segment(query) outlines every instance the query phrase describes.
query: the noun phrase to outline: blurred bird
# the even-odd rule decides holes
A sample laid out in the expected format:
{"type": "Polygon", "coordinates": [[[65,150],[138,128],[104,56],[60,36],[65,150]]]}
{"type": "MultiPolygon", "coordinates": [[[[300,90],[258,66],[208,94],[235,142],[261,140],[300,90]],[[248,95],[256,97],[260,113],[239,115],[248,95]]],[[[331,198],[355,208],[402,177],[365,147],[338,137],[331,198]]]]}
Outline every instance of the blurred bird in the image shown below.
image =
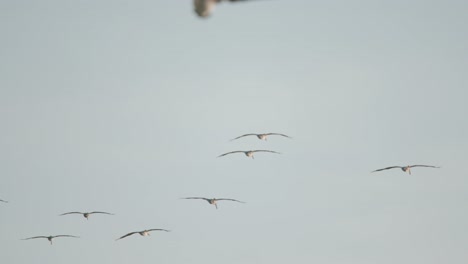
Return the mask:
{"type": "Polygon", "coordinates": [[[8,203],[8,201],[0,199],[0,202],[8,203]]]}
{"type": "Polygon", "coordinates": [[[256,152],[266,152],[278,154],[282,154],[281,153],[269,150],[250,150],[248,151],[234,151],[225,153],[218,156],[218,157],[222,157],[230,154],[237,153],[244,153],[247,157],[251,157],[253,160],[254,158],[253,154],[256,152]]]}
{"type": "Polygon", "coordinates": [[[248,1],[246,0],[194,0],[194,5],[196,14],[200,17],[204,18],[209,16],[214,9],[215,5],[221,2],[235,2],[248,1]]]}
{"type": "Polygon", "coordinates": [[[436,168],[440,168],[440,167],[428,165],[410,165],[406,166],[393,166],[380,169],[375,170],[371,172],[376,172],[386,170],[395,168],[399,168],[405,172],[408,172],[411,176],[411,168],[418,167],[425,167],[436,168]]]}
{"type": "Polygon", "coordinates": [[[215,205],[216,209],[218,209],[217,205],[217,201],[225,200],[229,201],[233,201],[241,203],[246,203],[244,202],[233,199],[225,198],[212,198],[212,199],[201,197],[187,197],[185,198],[180,198],[183,199],[202,199],[206,201],[210,204],[215,205]]]}
{"type": "Polygon", "coordinates": [[[52,240],[53,238],[62,237],[68,237],[79,238],[78,236],[66,235],[58,235],[54,236],[40,236],[32,237],[24,239],[21,240],[27,240],[40,238],[44,238],[49,240],[51,245],[52,245],[52,240]]]}
{"type": "Polygon", "coordinates": [[[150,231],[161,231],[170,232],[169,230],[163,229],[149,229],[147,230],[131,232],[117,239],[116,240],[116,241],[132,235],[137,233],[141,235],[142,236],[150,236],[150,231]]]}
{"type": "Polygon", "coordinates": [[[95,211],[93,212],[70,212],[62,214],[60,216],[72,214],[82,214],[88,221],[88,217],[92,214],[102,214],[113,215],[113,214],[105,212],[95,211]]]}
{"type": "Polygon", "coordinates": [[[292,138],[284,134],[276,133],[265,133],[261,134],[249,133],[250,134],[245,134],[240,136],[230,140],[232,141],[243,137],[250,136],[255,136],[259,139],[261,140],[265,140],[266,141],[268,136],[273,135],[277,135],[282,136],[288,138],[292,138]]]}

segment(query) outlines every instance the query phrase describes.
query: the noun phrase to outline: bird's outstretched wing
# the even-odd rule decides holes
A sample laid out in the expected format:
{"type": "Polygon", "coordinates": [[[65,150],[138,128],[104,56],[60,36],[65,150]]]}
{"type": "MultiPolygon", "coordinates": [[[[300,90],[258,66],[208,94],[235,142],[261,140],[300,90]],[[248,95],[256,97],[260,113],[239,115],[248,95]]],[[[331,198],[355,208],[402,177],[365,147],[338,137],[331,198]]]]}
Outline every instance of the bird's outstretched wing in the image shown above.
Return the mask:
{"type": "Polygon", "coordinates": [[[162,229],[147,229],[149,230],[145,230],[149,232],[150,231],[161,231],[170,232],[170,230],[162,229]]]}
{"type": "Polygon", "coordinates": [[[96,211],[92,211],[94,212],[89,212],[89,214],[101,214],[114,215],[114,214],[106,212],[96,211]]]}
{"type": "Polygon", "coordinates": [[[117,239],[116,240],[116,241],[124,238],[132,235],[136,233],[140,233],[138,231],[136,232],[132,232],[125,235],[117,239]]]}
{"type": "Polygon", "coordinates": [[[230,140],[231,141],[244,137],[249,136],[256,136],[259,134],[250,133],[248,134],[246,134],[242,135],[230,140]]]}
{"type": "Polygon", "coordinates": [[[424,167],[437,168],[441,168],[437,166],[427,165],[412,165],[408,167],[411,167],[409,168],[418,167],[424,167]]]}
{"type": "Polygon", "coordinates": [[[78,236],[68,235],[55,235],[57,236],[53,236],[52,238],[63,237],[67,237],[80,238],[78,236]]]}
{"type": "Polygon", "coordinates": [[[208,198],[200,197],[186,197],[184,198],[180,198],[183,199],[197,199],[210,200],[208,198]]]}
{"type": "Polygon", "coordinates": [[[392,167],[388,167],[380,169],[378,169],[371,172],[376,172],[390,169],[397,168],[403,168],[400,166],[390,166],[392,167]]]}
{"type": "Polygon", "coordinates": [[[282,154],[280,153],[275,151],[267,150],[253,150],[250,152],[267,152],[271,153],[282,154]]]}
{"type": "Polygon", "coordinates": [[[23,239],[21,240],[28,240],[32,239],[43,238],[48,239],[48,237],[46,236],[34,236],[36,237],[32,237],[23,239]]]}
{"type": "Polygon", "coordinates": [[[237,153],[245,153],[245,151],[231,151],[233,152],[228,152],[220,155],[217,157],[222,157],[230,154],[237,153]]]}
{"type": "Polygon", "coordinates": [[[0,202],[8,203],[8,201],[0,199],[0,202]]]}
{"type": "Polygon", "coordinates": [[[233,201],[241,203],[245,203],[245,202],[234,199],[226,198],[217,198],[219,199],[215,199],[219,201],[222,200],[233,201]]]}
{"type": "Polygon", "coordinates": [[[60,216],[72,214],[85,214],[81,212],[66,212],[68,213],[64,213],[60,215],[60,216]]]}
{"type": "Polygon", "coordinates": [[[269,136],[270,135],[277,135],[292,139],[293,138],[284,134],[278,133],[266,133],[265,135],[269,136]]]}

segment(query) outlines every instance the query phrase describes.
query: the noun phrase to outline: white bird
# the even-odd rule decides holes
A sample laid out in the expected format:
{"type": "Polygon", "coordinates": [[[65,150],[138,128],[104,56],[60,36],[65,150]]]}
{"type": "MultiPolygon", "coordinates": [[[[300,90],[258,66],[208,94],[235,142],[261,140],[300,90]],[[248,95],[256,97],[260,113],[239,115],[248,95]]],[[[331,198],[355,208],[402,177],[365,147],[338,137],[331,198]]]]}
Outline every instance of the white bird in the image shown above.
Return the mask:
{"type": "Polygon", "coordinates": [[[82,214],[88,221],[88,217],[92,214],[102,214],[113,215],[113,214],[105,212],[95,211],[93,212],[70,212],[62,214],[60,216],[72,214],[82,214]]]}
{"type": "Polygon", "coordinates": [[[202,199],[206,201],[210,204],[215,205],[216,209],[218,209],[217,205],[217,201],[225,200],[228,201],[233,201],[241,203],[246,203],[238,200],[226,198],[212,198],[196,197],[187,197],[185,198],[180,198],[183,199],[202,199]]]}
{"type": "Polygon", "coordinates": [[[8,203],[8,201],[0,199],[0,202],[8,203]]]}
{"type": "Polygon", "coordinates": [[[214,9],[215,5],[221,2],[236,2],[247,1],[245,0],[194,0],[194,5],[195,11],[197,15],[203,18],[208,17],[214,9]]]}
{"type": "Polygon", "coordinates": [[[266,152],[278,154],[282,154],[281,153],[269,150],[250,150],[248,151],[234,151],[225,153],[218,156],[219,157],[223,157],[223,156],[235,153],[244,153],[247,157],[251,157],[253,160],[254,158],[253,154],[256,152],[266,152]]]}
{"type": "Polygon", "coordinates": [[[27,238],[25,239],[21,239],[23,240],[27,240],[40,238],[44,238],[49,240],[51,245],[52,245],[52,239],[59,237],[68,237],[79,238],[78,236],[66,235],[58,235],[54,236],[39,236],[27,238]]]}
{"type": "Polygon", "coordinates": [[[245,134],[240,136],[230,140],[232,141],[243,137],[250,136],[256,136],[257,138],[261,140],[265,140],[266,141],[268,136],[273,135],[277,135],[282,136],[288,138],[292,138],[284,134],[276,133],[264,133],[260,134],[250,133],[249,134],[245,134]]]}
{"type": "Polygon", "coordinates": [[[411,176],[411,168],[416,167],[425,167],[436,168],[440,168],[440,167],[428,165],[410,165],[406,166],[393,166],[380,169],[375,170],[371,172],[376,172],[386,170],[395,168],[399,168],[403,170],[404,172],[408,172],[411,176]]]}
{"type": "Polygon", "coordinates": [[[148,232],[153,231],[161,231],[170,232],[170,230],[162,229],[149,229],[147,230],[131,232],[117,239],[116,240],[116,241],[132,235],[137,233],[141,235],[142,236],[148,236],[151,234],[148,232]]]}

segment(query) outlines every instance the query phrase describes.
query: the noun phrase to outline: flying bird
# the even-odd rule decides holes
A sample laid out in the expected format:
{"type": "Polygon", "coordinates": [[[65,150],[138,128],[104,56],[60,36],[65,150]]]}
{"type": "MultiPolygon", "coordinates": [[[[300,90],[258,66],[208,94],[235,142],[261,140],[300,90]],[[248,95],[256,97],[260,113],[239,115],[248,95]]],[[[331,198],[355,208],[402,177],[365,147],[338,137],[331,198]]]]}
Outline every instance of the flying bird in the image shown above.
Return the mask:
{"type": "Polygon", "coordinates": [[[60,216],[72,214],[82,214],[88,221],[89,216],[92,214],[101,214],[114,215],[111,213],[97,211],[93,211],[95,212],[68,212],[60,215],[60,216]]]}
{"type": "Polygon", "coordinates": [[[436,168],[440,168],[440,167],[428,165],[410,165],[406,166],[393,166],[380,169],[375,170],[371,172],[376,172],[390,169],[399,168],[405,172],[408,172],[411,176],[411,168],[418,167],[425,167],[436,168]]]}
{"type": "Polygon", "coordinates": [[[78,236],[66,235],[58,235],[54,236],[39,236],[27,238],[25,239],[21,239],[23,240],[27,240],[40,238],[44,238],[49,240],[51,245],[52,245],[52,239],[59,237],[68,237],[79,238],[78,236]]]}
{"type": "Polygon", "coordinates": [[[133,232],[131,232],[117,239],[116,240],[116,241],[132,235],[137,233],[141,235],[142,236],[148,236],[151,234],[148,232],[153,231],[161,231],[170,232],[170,230],[162,229],[150,229],[146,230],[133,232]]]}
{"type": "Polygon", "coordinates": [[[8,203],[8,201],[0,199],[0,202],[8,203]]]}
{"type": "Polygon", "coordinates": [[[214,9],[215,5],[221,2],[235,2],[248,1],[246,0],[194,0],[194,6],[196,14],[200,17],[204,18],[209,16],[214,9]]]}
{"type": "Polygon", "coordinates": [[[180,198],[183,199],[201,199],[206,201],[210,204],[215,205],[216,209],[218,209],[217,205],[217,201],[225,200],[228,201],[233,201],[241,203],[246,203],[238,200],[226,198],[212,198],[212,199],[201,197],[187,197],[185,198],[180,198]]]}
{"type": "Polygon", "coordinates": [[[281,136],[288,138],[292,138],[284,134],[276,133],[265,133],[261,134],[249,133],[250,134],[245,134],[240,136],[230,140],[232,141],[243,137],[250,136],[256,136],[257,138],[261,140],[265,140],[266,141],[268,136],[272,135],[276,135],[281,136]]]}
{"type": "Polygon", "coordinates": [[[256,152],[268,152],[272,153],[281,154],[281,153],[269,150],[250,150],[248,151],[234,151],[225,153],[218,156],[218,157],[222,157],[230,154],[237,153],[244,153],[247,157],[251,157],[253,160],[254,158],[253,154],[256,152]]]}

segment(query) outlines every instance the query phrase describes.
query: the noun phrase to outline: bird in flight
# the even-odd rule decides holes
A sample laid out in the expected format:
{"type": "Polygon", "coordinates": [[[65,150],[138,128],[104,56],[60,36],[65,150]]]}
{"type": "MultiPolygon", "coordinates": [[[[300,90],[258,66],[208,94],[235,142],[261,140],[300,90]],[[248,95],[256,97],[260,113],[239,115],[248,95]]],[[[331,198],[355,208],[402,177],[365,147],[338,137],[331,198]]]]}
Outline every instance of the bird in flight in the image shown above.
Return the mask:
{"type": "Polygon", "coordinates": [[[215,5],[221,2],[236,2],[247,1],[245,0],[194,0],[194,6],[196,14],[200,17],[204,18],[209,16],[214,9],[215,5]]]}
{"type": "Polygon", "coordinates": [[[375,170],[371,172],[376,172],[390,169],[399,168],[405,172],[408,172],[411,176],[411,168],[418,167],[425,167],[436,168],[440,168],[440,167],[428,165],[410,165],[406,166],[393,166],[380,169],[375,170]]]}
{"type": "Polygon", "coordinates": [[[215,205],[216,209],[218,209],[217,205],[217,201],[225,200],[229,201],[233,201],[241,203],[246,203],[238,200],[226,198],[211,198],[197,197],[187,197],[185,198],[180,198],[183,199],[201,199],[206,201],[210,204],[215,205]]]}
{"type": "Polygon", "coordinates": [[[234,151],[225,153],[218,156],[218,157],[222,157],[231,154],[238,153],[242,153],[246,155],[247,157],[251,157],[253,160],[254,158],[253,154],[256,152],[267,152],[272,153],[281,154],[281,153],[269,150],[250,150],[248,151],[234,151]]]}
{"type": "Polygon", "coordinates": [[[131,232],[117,239],[116,240],[116,241],[132,235],[137,233],[141,235],[142,236],[148,236],[151,234],[148,232],[155,231],[161,231],[170,232],[170,230],[162,229],[150,229],[146,230],[133,232],[131,232]]]}
{"type": "Polygon", "coordinates": [[[0,202],[8,203],[8,201],[0,199],[0,202]]]}
{"type": "Polygon", "coordinates": [[[21,240],[28,240],[33,239],[44,238],[49,240],[51,245],[52,245],[52,239],[59,237],[68,237],[79,238],[78,236],[66,235],[58,235],[54,236],[40,236],[32,237],[24,239],[21,240]]]}
{"type": "Polygon", "coordinates": [[[113,215],[113,214],[105,212],[95,211],[93,212],[68,212],[60,215],[60,216],[72,214],[79,214],[83,215],[88,221],[89,216],[92,214],[102,214],[113,215]]]}
{"type": "Polygon", "coordinates": [[[243,137],[250,136],[255,136],[259,139],[261,140],[265,140],[266,141],[268,136],[275,135],[282,136],[288,138],[292,138],[284,134],[276,133],[264,133],[260,134],[250,133],[249,134],[245,134],[240,136],[230,140],[232,141],[243,137]]]}

